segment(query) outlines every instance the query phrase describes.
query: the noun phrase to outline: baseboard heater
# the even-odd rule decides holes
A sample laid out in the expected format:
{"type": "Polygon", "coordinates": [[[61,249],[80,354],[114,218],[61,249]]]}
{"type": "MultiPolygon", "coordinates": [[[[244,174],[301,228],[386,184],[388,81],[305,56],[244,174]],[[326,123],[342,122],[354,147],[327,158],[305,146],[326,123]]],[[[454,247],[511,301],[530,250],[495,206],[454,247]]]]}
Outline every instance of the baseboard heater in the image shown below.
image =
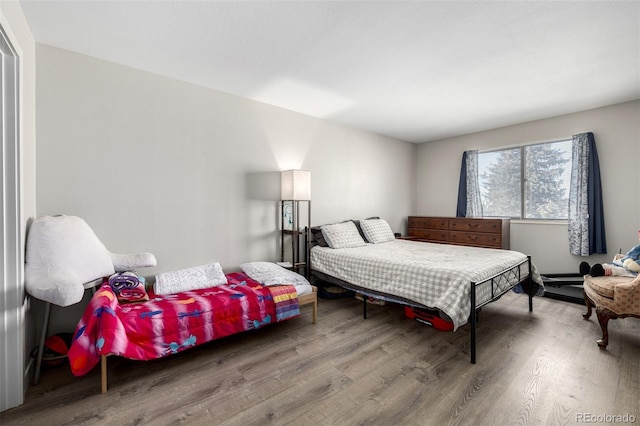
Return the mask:
{"type": "Polygon", "coordinates": [[[545,288],[545,297],[551,298],[584,305],[583,286],[583,276],[576,273],[558,273],[556,274],[541,274],[545,288]]]}

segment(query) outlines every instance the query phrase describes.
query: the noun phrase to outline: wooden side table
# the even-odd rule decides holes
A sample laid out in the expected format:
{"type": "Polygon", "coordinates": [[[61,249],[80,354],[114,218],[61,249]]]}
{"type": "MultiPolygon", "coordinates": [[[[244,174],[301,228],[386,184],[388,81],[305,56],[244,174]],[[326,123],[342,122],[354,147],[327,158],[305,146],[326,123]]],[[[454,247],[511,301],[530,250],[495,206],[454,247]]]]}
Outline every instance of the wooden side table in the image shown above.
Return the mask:
{"type": "Polygon", "coordinates": [[[312,323],[316,325],[317,319],[317,287],[312,285],[312,293],[305,294],[298,297],[299,306],[301,306],[309,304],[313,304],[312,309],[313,316],[312,323]]]}

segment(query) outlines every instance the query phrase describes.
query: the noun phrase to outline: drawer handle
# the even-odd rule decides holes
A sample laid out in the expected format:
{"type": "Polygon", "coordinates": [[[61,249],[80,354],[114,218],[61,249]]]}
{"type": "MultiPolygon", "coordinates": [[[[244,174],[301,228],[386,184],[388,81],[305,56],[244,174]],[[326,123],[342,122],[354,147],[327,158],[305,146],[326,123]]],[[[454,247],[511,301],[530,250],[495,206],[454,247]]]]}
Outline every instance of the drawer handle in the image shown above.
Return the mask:
{"type": "Polygon", "coordinates": [[[476,228],[480,225],[477,223],[471,223],[467,225],[469,226],[467,227],[472,228],[476,228]]]}

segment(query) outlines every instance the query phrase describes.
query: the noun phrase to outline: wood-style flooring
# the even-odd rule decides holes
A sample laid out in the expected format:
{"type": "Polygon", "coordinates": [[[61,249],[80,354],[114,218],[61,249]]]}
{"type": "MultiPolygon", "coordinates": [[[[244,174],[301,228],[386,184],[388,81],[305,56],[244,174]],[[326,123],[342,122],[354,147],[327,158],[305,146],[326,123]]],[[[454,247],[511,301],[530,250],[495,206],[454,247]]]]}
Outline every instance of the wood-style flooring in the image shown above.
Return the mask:
{"type": "Polygon", "coordinates": [[[83,377],[74,377],[66,366],[44,370],[39,385],[29,388],[23,405],[0,414],[1,425],[117,425],[140,424],[267,425],[568,425],[590,423],[600,419],[607,423],[628,419],[640,424],[640,320],[631,318],[609,321],[610,343],[606,351],[600,350],[594,341],[602,336],[595,315],[587,322],[581,316],[584,306],[540,297],[534,299],[534,313],[528,313],[526,296],[510,293],[482,309],[478,331],[477,365],[469,362],[469,325],[454,332],[440,332],[403,316],[402,306],[368,306],[368,320],[362,318],[362,304],[354,299],[319,300],[318,324],[311,325],[311,308],[307,305],[299,318],[213,342],[164,359],[140,363],[110,356],[108,367],[109,391],[101,395],[99,366],[83,377]]]}

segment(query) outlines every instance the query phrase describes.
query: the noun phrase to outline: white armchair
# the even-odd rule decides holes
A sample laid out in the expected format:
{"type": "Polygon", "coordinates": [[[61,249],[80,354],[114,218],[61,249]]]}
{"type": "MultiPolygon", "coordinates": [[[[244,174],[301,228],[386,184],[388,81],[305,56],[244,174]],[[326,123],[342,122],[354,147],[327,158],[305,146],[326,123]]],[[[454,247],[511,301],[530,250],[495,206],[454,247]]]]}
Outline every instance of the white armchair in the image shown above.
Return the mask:
{"type": "Polygon", "coordinates": [[[109,252],[85,221],[78,216],[47,216],[36,219],[30,226],[27,237],[26,250],[25,283],[26,291],[32,296],[45,302],[45,312],[37,356],[33,383],[38,384],[44,344],[47,335],[51,304],[64,307],[80,302],[83,297],[85,289],[95,287],[103,277],[111,275],[116,272],[132,270],[156,265],[156,259],[152,253],[126,254],[117,254],[109,252]]]}

